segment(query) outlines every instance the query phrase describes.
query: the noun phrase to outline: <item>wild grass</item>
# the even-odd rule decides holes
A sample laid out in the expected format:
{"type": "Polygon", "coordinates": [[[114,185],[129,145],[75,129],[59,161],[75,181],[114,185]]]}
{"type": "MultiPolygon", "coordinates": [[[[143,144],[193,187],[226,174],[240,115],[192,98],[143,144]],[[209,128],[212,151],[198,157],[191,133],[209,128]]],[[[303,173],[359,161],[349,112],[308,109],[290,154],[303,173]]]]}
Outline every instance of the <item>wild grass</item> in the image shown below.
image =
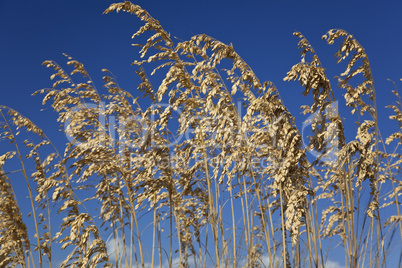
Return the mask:
{"type": "MultiPolygon", "coordinates": [[[[343,89],[347,110],[359,116],[356,134],[349,135],[336,105],[336,95],[314,48],[301,33],[295,33],[301,53],[301,62],[291,67],[284,80],[298,80],[304,89],[303,94],[312,96],[313,104],[301,107],[310,119],[306,123],[311,129],[311,135],[305,143],[292,115],[284,105],[278,90],[273,83],[260,81],[251,68],[232,47],[204,34],[194,36],[188,41],[175,41],[147,11],[129,1],[111,5],[104,13],[124,11],[136,15],[144,24],[132,37],[137,39],[144,34],[146,41],[140,47],[140,57],[134,61],[141,83],[137,86],[151,104],[141,108],[139,99],[121,88],[111,72],[104,68],[104,89],[98,90],[82,63],[66,55],[69,72],[52,60],[44,61],[45,66],[54,70],[52,88],[39,90],[34,94],[44,94],[43,104],[53,107],[69,141],[61,153],[45,133],[28,118],[7,106],[0,106],[1,125],[1,140],[12,143],[0,157],[0,233],[0,267],[56,267],[227,267],[326,267],[332,248],[342,249],[345,267],[387,267],[390,257],[401,261],[402,232],[400,206],[402,187],[400,176],[402,131],[382,138],[378,123],[376,91],[368,57],[364,49],[352,35],[341,29],[330,30],[323,37],[328,44],[340,43],[336,56],[339,63],[346,62],[346,69],[337,79],[339,88],[343,89]],[[23,177],[30,201],[30,229],[19,205],[11,174],[23,177]],[[155,88],[150,78],[155,72],[162,73],[163,79],[155,88]],[[19,160],[12,163],[13,170],[6,169],[12,158],[19,160]],[[18,137],[30,137],[23,141],[18,137]]],[[[389,106],[395,113],[389,118],[402,127],[401,100],[395,85],[396,103],[389,106]]]]}

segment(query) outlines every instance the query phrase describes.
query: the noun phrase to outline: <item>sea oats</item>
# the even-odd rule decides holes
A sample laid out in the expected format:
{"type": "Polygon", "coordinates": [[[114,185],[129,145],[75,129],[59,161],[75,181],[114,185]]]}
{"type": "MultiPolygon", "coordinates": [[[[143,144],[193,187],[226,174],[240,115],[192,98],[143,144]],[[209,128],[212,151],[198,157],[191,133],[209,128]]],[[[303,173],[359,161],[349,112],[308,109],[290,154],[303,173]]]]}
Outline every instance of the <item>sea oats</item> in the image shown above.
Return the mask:
{"type": "MultiPolygon", "coordinates": [[[[146,36],[145,44],[135,44],[140,54],[133,63],[140,81],[137,88],[151,104],[141,108],[137,93],[123,90],[111,71],[103,69],[103,89],[99,90],[82,63],[66,54],[68,71],[55,62],[47,59],[43,64],[52,70],[52,87],[34,92],[43,95],[43,105],[51,105],[57,114],[68,141],[61,155],[42,130],[20,113],[6,106],[0,106],[0,140],[9,141],[14,148],[0,155],[0,185],[1,191],[0,266],[28,266],[36,250],[40,266],[52,261],[56,245],[66,253],[60,267],[122,267],[146,267],[148,261],[153,268],[157,255],[160,263],[190,267],[195,263],[202,267],[260,267],[325,266],[324,240],[333,239],[344,248],[345,264],[350,267],[361,267],[368,262],[372,266],[386,263],[390,244],[398,227],[402,238],[401,216],[399,206],[402,189],[400,174],[402,133],[398,130],[383,141],[379,132],[374,82],[367,54],[355,38],[344,30],[330,30],[324,37],[329,45],[340,39],[341,44],[336,54],[339,64],[348,59],[344,71],[338,78],[338,86],[345,90],[344,98],[352,116],[358,111],[359,123],[351,140],[346,139],[344,121],[338,109],[335,91],[311,43],[299,31],[293,34],[299,38],[298,47],[301,51],[301,60],[290,69],[284,80],[289,81],[298,80],[303,89],[302,94],[311,97],[313,104],[300,107],[308,118],[300,132],[293,116],[285,106],[275,85],[271,82],[261,82],[252,69],[234,49],[232,44],[228,45],[205,34],[196,35],[187,40],[172,40],[169,33],[143,8],[127,1],[113,4],[103,13],[124,11],[136,15],[144,24],[131,37],[146,36]],[[16,199],[9,174],[16,172],[24,177],[28,191],[35,231],[31,239],[16,199]],[[20,170],[7,172],[5,168],[12,157],[20,161],[20,170]],[[379,212],[385,207],[397,209],[383,222],[379,212]],[[305,126],[311,127],[311,137],[304,141],[303,132],[305,126]],[[160,83],[154,88],[152,74],[162,75],[160,83]],[[20,147],[20,135],[27,136],[20,147]],[[93,205],[99,208],[96,215],[92,210],[93,205]],[[54,210],[59,214],[58,219],[53,219],[54,210]]],[[[390,118],[402,125],[401,101],[395,86],[397,104],[388,106],[395,112],[390,118]]]]}

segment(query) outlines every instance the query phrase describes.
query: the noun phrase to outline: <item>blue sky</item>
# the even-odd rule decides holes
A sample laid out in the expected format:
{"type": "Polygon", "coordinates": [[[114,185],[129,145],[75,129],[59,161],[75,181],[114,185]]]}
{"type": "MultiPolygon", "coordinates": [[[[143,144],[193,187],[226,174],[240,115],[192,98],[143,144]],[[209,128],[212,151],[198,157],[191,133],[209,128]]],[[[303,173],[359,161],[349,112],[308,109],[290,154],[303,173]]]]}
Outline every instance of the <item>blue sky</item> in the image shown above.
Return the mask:
{"type": "MultiPolygon", "coordinates": [[[[333,55],[338,45],[328,46],[320,37],[332,28],[342,28],[352,33],[365,48],[370,60],[376,84],[379,109],[389,104],[392,99],[391,90],[393,85],[385,79],[399,80],[402,72],[401,64],[402,54],[400,47],[402,27],[401,9],[402,5],[400,1],[296,1],[251,1],[149,0],[137,2],[148,11],[173,35],[184,40],[195,34],[205,33],[225,43],[232,43],[235,49],[252,68],[262,81],[269,80],[276,84],[286,105],[296,117],[300,113],[299,106],[309,102],[301,95],[302,89],[297,82],[290,83],[281,81],[288,70],[300,59],[297,44],[298,39],[292,36],[293,31],[300,31],[307,37],[316,50],[330,78],[340,73],[343,69],[336,65],[333,55]]],[[[107,68],[115,74],[122,88],[135,93],[137,78],[131,63],[137,56],[137,49],[131,46],[131,36],[141,24],[138,19],[127,14],[101,14],[114,1],[46,1],[6,1],[0,0],[0,72],[1,76],[0,93],[0,103],[14,108],[24,114],[29,115],[41,127],[48,129],[51,137],[57,134],[57,125],[49,126],[56,115],[48,110],[41,113],[41,96],[30,97],[34,91],[51,85],[49,78],[51,71],[40,65],[45,59],[54,59],[63,66],[65,59],[61,54],[67,53],[83,63],[94,80],[101,86],[101,68],[107,68]]],[[[387,111],[380,111],[380,116],[387,117],[387,111]]],[[[336,89],[336,80],[332,85],[336,89]]]]}
{"type": "MultiPolygon", "coordinates": [[[[136,2],[148,11],[152,16],[160,21],[163,27],[173,35],[184,40],[196,34],[205,33],[225,43],[232,43],[235,49],[251,67],[262,81],[268,80],[275,83],[288,109],[299,119],[303,119],[299,109],[300,105],[309,104],[308,100],[301,95],[302,89],[297,82],[284,82],[283,78],[293,65],[299,62],[300,56],[297,46],[298,39],[292,36],[293,31],[301,31],[314,47],[330,78],[344,71],[337,65],[333,56],[338,45],[328,46],[320,37],[331,28],[342,28],[353,34],[366,50],[369,57],[376,84],[379,111],[380,121],[380,129],[388,128],[387,118],[390,112],[382,108],[394,101],[391,92],[393,87],[388,78],[398,81],[402,76],[402,52],[401,48],[402,36],[402,1],[396,1],[269,1],[253,0],[249,1],[175,0],[146,0],[136,2]]],[[[138,80],[131,62],[138,57],[137,49],[131,46],[131,36],[142,24],[135,16],[126,14],[101,14],[114,1],[63,1],[59,0],[13,1],[0,0],[0,105],[9,106],[26,115],[62,146],[67,140],[58,130],[57,115],[48,107],[42,112],[41,96],[30,96],[34,91],[52,86],[49,77],[52,73],[40,64],[45,60],[52,59],[65,66],[65,59],[62,53],[67,53],[83,63],[99,88],[103,86],[101,68],[107,68],[115,74],[121,87],[138,96],[136,89],[138,80]]],[[[337,82],[333,79],[333,89],[337,82]]],[[[338,90],[340,97],[343,90],[338,90]]]]}

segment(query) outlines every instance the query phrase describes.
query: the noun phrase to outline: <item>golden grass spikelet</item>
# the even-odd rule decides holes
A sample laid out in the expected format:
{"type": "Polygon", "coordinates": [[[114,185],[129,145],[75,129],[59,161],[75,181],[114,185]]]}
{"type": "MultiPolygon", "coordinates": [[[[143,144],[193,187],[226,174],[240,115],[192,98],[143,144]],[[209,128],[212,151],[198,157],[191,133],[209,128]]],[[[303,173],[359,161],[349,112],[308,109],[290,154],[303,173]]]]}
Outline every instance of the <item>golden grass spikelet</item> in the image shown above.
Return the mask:
{"type": "Polygon", "coordinates": [[[7,153],[4,155],[0,156],[0,215],[1,219],[0,224],[0,266],[5,267],[16,267],[17,265],[26,266],[25,258],[25,254],[29,251],[30,245],[27,228],[22,219],[22,215],[15,196],[10,180],[6,175],[3,169],[4,159],[11,158],[13,154],[7,153]]]}

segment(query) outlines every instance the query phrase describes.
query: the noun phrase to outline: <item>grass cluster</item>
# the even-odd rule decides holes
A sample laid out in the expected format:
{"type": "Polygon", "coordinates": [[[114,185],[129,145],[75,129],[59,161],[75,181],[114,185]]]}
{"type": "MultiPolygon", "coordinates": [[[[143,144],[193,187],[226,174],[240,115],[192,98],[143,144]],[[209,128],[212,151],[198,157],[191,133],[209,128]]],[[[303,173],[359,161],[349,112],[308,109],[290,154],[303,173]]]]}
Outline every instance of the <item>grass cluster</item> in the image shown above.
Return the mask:
{"type": "MultiPolygon", "coordinates": [[[[138,86],[151,105],[141,108],[138,99],[120,87],[110,71],[104,69],[104,92],[100,92],[81,63],[67,55],[67,65],[73,70],[68,72],[54,61],[45,61],[43,65],[53,69],[53,87],[35,92],[44,95],[43,104],[50,103],[69,138],[64,151],[60,153],[43,131],[28,118],[8,106],[0,106],[0,138],[10,142],[13,147],[0,155],[0,267],[33,267],[56,266],[55,257],[63,255],[62,267],[174,267],[325,267],[330,252],[325,250],[330,241],[343,250],[346,267],[386,267],[391,253],[400,260],[402,237],[401,215],[399,202],[402,189],[400,175],[402,131],[383,138],[379,130],[375,88],[369,61],[364,49],[353,36],[343,30],[330,30],[323,37],[328,44],[341,43],[336,54],[339,63],[346,62],[346,69],[337,79],[351,114],[359,114],[359,121],[353,140],[346,137],[343,119],[334,105],[338,101],[315,50],[301,33],[296,33],[301,51],[301,62],[293,66],[284,80],[298,80],[304,89],[303,94],[312,96],[313,104],[301,107],[308,116],[312,135],[304,142],[293,116],[284,105],[276,87],[271,82],[261,82],[233,48],[207,35],[197,35],[186,41],[175,41],[147,11],[129,2],[111,4],[105,13],[124,11],[136,15],[144,24],[132,37],[145,36],[136,65],[141,82],[138,86]],[[18,174],[24,178],[31,205],[32,228],[27,228],[10,179],[7,163],[18,159],[18,174]],[[164,76],[156,88],[152,85],[147,72],[150,68],[164,76]],[[30,138],[23,141],[19,138],[19,130],[27,130],[30,138]],[[34,165],[33,172],[25,165],[34,165]],[[389,217],[381,216],[385,209],[389,217]],[[100,211],[92,213],[95,205],[100,211]]],[[[402,125],[401,100],[395,87],[396,104],[388,106],[395,112],[391,119],[397,124],[402,125]]]]}

